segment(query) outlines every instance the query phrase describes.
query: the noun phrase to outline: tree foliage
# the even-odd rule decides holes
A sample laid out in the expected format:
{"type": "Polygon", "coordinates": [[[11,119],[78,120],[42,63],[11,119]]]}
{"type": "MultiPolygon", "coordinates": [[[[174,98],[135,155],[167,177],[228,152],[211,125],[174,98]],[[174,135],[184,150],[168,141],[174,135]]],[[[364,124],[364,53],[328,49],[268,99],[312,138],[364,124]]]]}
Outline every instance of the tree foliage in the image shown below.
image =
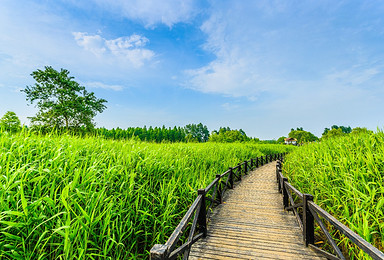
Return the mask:
{"type": "Polygon", "coordinates": [[[349,125],[348,127],[342,126],[332,125],[330,130],[330,128],[325,128],[323,132],[322,136],[326,135],[328,132],[329,131],[332,129],[341,129],[342,133],[343,133],[347,134],[352,132],[352,129],[349,125]]]}
{"type": "Polygon", "coordinates": [[[306,131],[304,131],[302,127],[301,128],[297,128],[297,130],[291,129],[291,132],[287,135],[291,138],[293,138],[297,139],[297,142],[300,143],[311,142],[316,141],[319,139],[315,135],[310,132],[306,131]]]}
{"type": "Polygon", "coordinates": [[[32,104],[36,101],[36,106],[39,110],[35,117],[31,117],[32,124],[53,127],[78,128],[84,126],[91,129],[94,126],[93,119],[99,111],[100,114],[106,107],[104,104],[107,100],[96,98],[93,92],[86,91],[85,87],[76,82],[73,77],[69,76],[69,70],[63,69],[59,72],[47,65],[44,70],[37,69],[30,75],[35,79],[36,83],[31,86],[27,86],[23,91],[26,95],[26,100],[32,104]]]}
{"type": "Polygon", "coordinates": [[[98,128],[93,130],[95,135],[110,139],[135,139],[143,141],[154,142],[158,143],[165,142],[206,142],[209,137],[209,132],[207,126],[200,123],[198,124],[190,124],[184,127],[168,127],[168,128],[164,126],[160,127],[154,127],[150,126],[148,129],[146,126],[142,127],[130,127],[126,129],[116,128],[109,130],[105,128],[98,128]]]}
{"type": "Polygon", "coordinates": [[[327,132],[326,134],[322,136],[323,139],[327,139],[332,138],[344,136],[347,134],[343,132],[341,128],[333,128],[328,131],[327,132]]]}
{"type": "Polygon", "coordinates": [[[354,129],[353,127],[351,134],[363,134],[361,133],[368,134],[373,134],[373,131],[366,129],[368,128],[362,127],[355,127],[354,129]]]}
{"type": "Polygon", "coordinates": [[[204,142],[208,141],[209,135],[209,131],[207,127],[201,123],[197,124],[189,124],[185,126],[185,130],[187,141],[196,142],[204,142]]]}
{"type": "Polygon", "coordinates": [[[19,119],[15,113],[11,111],[7,111],[4,115],[0,120],[0,128],[3,130],[12,132],[16,132],[20,130],[21,128],[21,124],[19,119]]]}
{"type": "Polygon", "coordinates": [[[287,137],[284,136],[282,136],[277,139],[277,143],[284,143],[285,142],[285,138],[287,137]]]}
{"type": "Polygon", "coordinates": [[[234,142],[240,142],[249,141],[250,139],[242,129],[238,130],[232,130],[228,127],[221,127],[218,132],[217,130],[213,131],[208,141],[215,142],[229,143],[234,142]]]}

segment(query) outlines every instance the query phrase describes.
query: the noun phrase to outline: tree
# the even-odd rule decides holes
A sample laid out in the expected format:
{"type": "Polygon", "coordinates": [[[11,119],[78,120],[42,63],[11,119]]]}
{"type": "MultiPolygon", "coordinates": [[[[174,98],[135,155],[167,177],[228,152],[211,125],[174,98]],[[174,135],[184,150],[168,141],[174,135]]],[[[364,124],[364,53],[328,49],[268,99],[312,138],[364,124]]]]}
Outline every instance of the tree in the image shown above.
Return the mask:
{"type": "Polygon", "coordinates": [[[328,131],[325,135],[322,136],[322,139],[327,139],[331,138],[340,137],[346,135],[346,133],[343,133],[342,129],[340,128],[332,128],[332,129],[328,131]]]}
{"type": "Polygon", "coordinates": [[[297,142],[300,143],[317,141],[319,139],[315,135],[310,132],[302,130],[304,128],[300,127],[302,128],[297,128],[297,130],[291,129],[291,132],[287,135],[291,138],[293,138],[297,139],[297,142]]]}
{"type": "Polygon", "coordinates": [[[189,124],[185,126],[185,130],[186,136],[187,141],[193,141],[204,142],[208,141],[209,135],[209,131],[207,127],[201,123],[197,124],[189,124]]]}
{"type": "Polygon", "coordinates": [[[331,129],[327,128],[325,128],[322,134],[322,136],[323,136],[327,135],[328,131],[332,130],[333,129],[341,129],[342,133],[343,133],[347,134],[352,132],[352,129],[349,125],[348,127],[342,126],[333,125],[332,124],[331,129]]]}
{"type": "Polygon", "coordinates": [[[355,127],[354,129],[353,127],[351,134],[372,134],[373,132],[373,131],[366,129],[368,128],[362,127],[364,128],[359,127],[355,127]]]}
{"type": "Polygon", "coordinates": [[[69,70],[63,69],[59,72],[47,65],[44,70],[37,69],[30,75],[38,82],[31,86],[27,86],[23,91],[26,95],[26,99],[31,104],[37,101],[36,106],[39,110],[35,117],[31,117],[31,122],[34,124],[53,127],[78,128],[82,126],[89,128],[94,128],[93,118],[96,116],[97,112],[101,113],[106,107],[104,104],[107,100],[96,98],[93,92],[86,91],[85,87],[74,81],[74,77],[69,76],[69,70]]]}
{"type": "Polygon", "coordinates": [[[285,136],[282,136],[277,139],[277,143],[284,143],[286,138],[285,136]]]}
{"type": "Polygon", "coordinates": [[[232,130],[228,127],[221,127],[218,132],[217,130],[212,131],[212,133],[209,138],[209,141],[214,142],[225,142],[229,143],[234,142],[240,142],[249,141],[250,139],[242,129],[238,130],[232,130]]]}
{"type": "Polygon", "coordinates": [[[7,111],[4,115],[0,120],[0,128],[6,131],[15,132],[19,131],[21,128],[21,124],[19,119],[15,113],[11,111],[7,111]]]}

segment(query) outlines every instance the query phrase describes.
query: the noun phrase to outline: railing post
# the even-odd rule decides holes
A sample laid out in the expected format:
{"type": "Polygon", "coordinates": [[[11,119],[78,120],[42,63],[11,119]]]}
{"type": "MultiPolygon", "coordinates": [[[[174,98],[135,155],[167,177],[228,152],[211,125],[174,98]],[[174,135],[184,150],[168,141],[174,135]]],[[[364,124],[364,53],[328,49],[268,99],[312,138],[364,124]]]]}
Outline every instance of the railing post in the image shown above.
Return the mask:
{"type": "Polygon", "coordinates": [[[150,253],[150,259],[153,260],[165,260],[166,258],[167,250],[167,246],[162,244],[156,244],[151,248],[150,253]]]}
{"type": "Polygon", "coordinates": [[[221,176],[220,174],[216,174],[216,178],[218,178],[218,181],[216,185],[217,185],[217,192],[218,200],[221,205],[222,201],[222,195],[221,184],[220,182],[221,176]]]}
{"type": "Polygon", "coordinates": [[[308,201],[313,201],[313,196],[309,194],[303,194],[303,236],[305,245],[308,246],[308,244],[314,244],[314,218],[308,207],[308,201]]]}
{"type": "Polygon", "coordinates": [[[231,167],[228,169],[230,170],[229,175],[229,180],[230,188],[233,189],[234,180],[233,177],[233,168],[231,167]]]}
{"type": "Polygon", "coordinates": [[[256,168],[260,167],[259,166],[259,157],[257,157],[256,160],[256,168]]]}
{"type": "Polygon", "coordinates": [[[198,222],[199,228],[199,232],[201,232],[203,233],[203,237],[206,237],[207,235],[207,230],[206,211],[206,199],[205,195],[206,195],[205,189],[199,189],[198,191],[198,195],[202,195],[202,199],[200,205],[200,209],[197,222],[198,222]]]}
{"type": "Polygon", "coordinates": [[[241,173],[242,175],[241,171],[242,171],[241,163],[239,163],[238,166],[238,172],[237,172],[239,176],[238,175],[238,180],[241,181],[241,176],[242,178],[241,173]]]}
{"type": "Polygon", "coordinates": [[[282,185],[281,183],[282,187],[281,187],[283,194],[283,203],[284,209],[288,207],[289,205],[289,200],[288,193],[285,187],[285,182],[288,182],[288,179],[284,177],[282,180],[282,185]]]}
{"type": "Polygon", "coordinates": [[[278,178],[279,176],[280,162],[281,161],[277,161],[276,164],[276,178],[277,182],[279,182],[279,178],[278,178]]]}
{"type": "Polygon", "coordinates": [[[282,193],[282,186],[280,178],[280,173],[282,172],[280,168],[279,170],[278,175],[278,189],[279,193],[282,193]]]}
{"type": "Polygon", "coordinates": [[[247,167],[248,169],[247,161],[244,161],[244,174],[246,175],[248,170],[247,167]]]}

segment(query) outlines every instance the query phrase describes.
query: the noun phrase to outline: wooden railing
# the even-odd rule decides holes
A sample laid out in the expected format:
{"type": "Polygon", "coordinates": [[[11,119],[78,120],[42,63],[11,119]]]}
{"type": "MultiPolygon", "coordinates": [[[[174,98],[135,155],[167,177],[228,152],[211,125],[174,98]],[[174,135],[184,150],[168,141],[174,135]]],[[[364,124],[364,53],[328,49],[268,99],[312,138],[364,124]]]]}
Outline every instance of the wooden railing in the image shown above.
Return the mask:
{"type": "Polygon", "coordinates": [[[276,154],[272,155],[267,155],[239,163],[236,167],[230,168],[222,174],[217,174],[215,179],[204,189],[198,189],[197,197],[188,210],[165,244],[155,244],[150,251],[150,259],[175,259],[183,253],[183,259],[188,259],[191,246],[200,239],[207,236],[207,224],[211,215],[213,207],[222,203],[222,199],[226,190],[233,188],[236,181],[241,181],[242,176],[246,174],[251,170],[274,160],[281,159],[283,158],[284,154],[276,154]],[[185,237],[184,232],[189,225],[192,219],[192,223],[189,229],[189,233],[187,237],[185,237]],[[183,238],[185,242],[181,242],[181,238],[183,238]]]}
{"type": "Polygon", "coordinates": [[[303,239],[306,246],[310,247],[327,258],[330,259],[346,259],[339,247],[326,227],[323,220],[327,221],[333,227],[350,239],[350,241],[374,259],[384,259],[384,253],[379,250],[365,240],[316,204],[313,201],[313,196],[309,194],[303,194],[288,182],[287,178],[282,175],[282,164],[280,159],[276,166],[276,174],[279,190],[283,195],[283,205],[285,210],[292,210],[303,233],[303,239]],[[334,252],[330,253],[320,248],[315,245],[315,222],[317,223],[334,252]]]}

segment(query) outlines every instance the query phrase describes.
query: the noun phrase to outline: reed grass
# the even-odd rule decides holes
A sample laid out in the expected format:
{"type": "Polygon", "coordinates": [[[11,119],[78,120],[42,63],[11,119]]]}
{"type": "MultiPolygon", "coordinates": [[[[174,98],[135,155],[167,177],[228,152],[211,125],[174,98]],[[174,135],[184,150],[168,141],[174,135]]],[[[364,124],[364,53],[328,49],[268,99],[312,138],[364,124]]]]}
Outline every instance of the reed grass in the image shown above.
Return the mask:
{"type": "MultiPolygon", "coordinates": [[[[311,144],[303,146],[288,155],[285,161],[283,170],[291,183],[303,192],[314,195],[314,201],[319,205],[380,250],[384,250],[384,216],[383,212],[384,196],[384,134],[381,130],[376,133],[368,134],[350,134],[345,137],[332,139],[323,141],[319,144],[311,144]]],[[[340,235],[339,242],[351,259],[372,259],[351,244],[349,240],[340,235]]]]}
{"type": "Polygon", "coordinates": [[[151,246],[156,243],[164,243],[195,198],[197,189],[205,187],[218,174],[242,161],[266,154],[285,152],[287,147],[279,145],[232,144],[216,144],[212,143],[196,144],[177,143],[173,144],[157,144],[132,141],[115,141],[92,137],[82,138],[70,136],[38,136],[25,132],[17,134],[0,133],[0,259],[122,259],[147,258],[151,246]]]}

